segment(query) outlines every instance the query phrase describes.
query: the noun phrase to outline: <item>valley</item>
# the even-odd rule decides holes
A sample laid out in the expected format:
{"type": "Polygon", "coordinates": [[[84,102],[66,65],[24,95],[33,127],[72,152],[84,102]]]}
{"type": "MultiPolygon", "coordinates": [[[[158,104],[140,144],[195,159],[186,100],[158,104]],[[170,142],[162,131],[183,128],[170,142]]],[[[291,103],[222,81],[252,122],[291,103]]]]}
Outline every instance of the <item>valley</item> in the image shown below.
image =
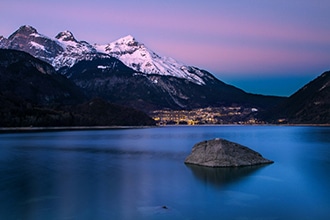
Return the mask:
{"type": "Polygon", "coordinates": [[[258,110],[254,108],[232,107],[207,107],[209,108],[204,108],[189,110],[160,110],[152,111],[149,115],[155,120],[158,125],[192,125],[215,124],[265,124],[265,122],[261,121],[256,118],[256,114],[258,110]]]}

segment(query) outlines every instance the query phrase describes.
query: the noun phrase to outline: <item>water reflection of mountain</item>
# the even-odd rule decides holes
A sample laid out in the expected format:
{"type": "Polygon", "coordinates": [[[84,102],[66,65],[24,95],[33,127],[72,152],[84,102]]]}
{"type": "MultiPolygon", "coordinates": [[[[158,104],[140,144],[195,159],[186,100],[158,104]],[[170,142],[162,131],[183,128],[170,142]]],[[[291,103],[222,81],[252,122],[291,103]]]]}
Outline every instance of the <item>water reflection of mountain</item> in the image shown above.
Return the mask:
{"type": "Polygon", "coordinates": [[[268,165],[249,166],[243,167],[238,167],[218,168],[206,167],[189,164],[185,165],[190,168],[196,178],[197,179],[206,183],[207,184],[211,184],[217,187],[219,187],[232,183],[240,181],[246,178],[258,170],[268,165]]]}
{"type": "Polygon", "coordinates": [[[302,127],[297,134],[297,135],[305,141],[308,142],[315,142],[330,143],[330,131],[329,126],[321,126],[317,127],[317,126],[312,129],[310,128],[312,127],[302,127]]]}

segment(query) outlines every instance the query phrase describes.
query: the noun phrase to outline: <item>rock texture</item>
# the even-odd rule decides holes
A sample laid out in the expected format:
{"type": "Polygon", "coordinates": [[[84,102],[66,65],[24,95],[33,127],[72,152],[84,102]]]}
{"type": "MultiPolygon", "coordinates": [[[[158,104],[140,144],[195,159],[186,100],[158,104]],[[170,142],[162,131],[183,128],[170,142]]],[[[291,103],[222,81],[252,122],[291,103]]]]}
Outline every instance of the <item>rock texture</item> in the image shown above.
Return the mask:
{"type": "Polygon", "coordinates": [[[190,155],[186,158],[185,163],[188,164],[194,164],[202,166],[213,167],[229,167],[248,166],[273,163],[273,161],[263,158],[259,153],[239,144],[235,143],[222,139],[216,138],[216,139],[205,141],[198,143],[194,146],[190,155]]]}

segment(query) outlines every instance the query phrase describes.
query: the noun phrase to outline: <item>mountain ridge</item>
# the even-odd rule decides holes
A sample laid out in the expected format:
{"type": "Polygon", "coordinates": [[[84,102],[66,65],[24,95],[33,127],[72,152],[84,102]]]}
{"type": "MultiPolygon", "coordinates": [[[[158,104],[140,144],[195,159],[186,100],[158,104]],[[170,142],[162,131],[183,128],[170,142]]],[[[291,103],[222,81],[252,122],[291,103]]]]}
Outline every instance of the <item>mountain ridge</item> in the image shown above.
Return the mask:
{"type": "Polygon", "coordinates": [[[105,45],[92,45],[85,41],[78,41],[70,31],[65,31],[58,33],[54,39],[38,33],[36,29],[29,26],[22,26],[7,39],[3,38],[0,42],[0,48],[5,48],[21,50],[49,63],[61,74],[64,75],[85,91],[86,95],[93,94],[97,97],[102,97],[112,102],[123,104],[127,103],[129,106],[136,107],[146,112],[157,109],[183,109],[202,108],[212,106],[246,106],[259,109],[268,109],[285,98],[281,97],[257,95],[248,93],[243,90],[227,84],[218,79],[207,71],[192,66],[188,66],[167,57],[161,57],[130,35],[105,45]],[[99,61],[99,65],[93,65],[99,61]]]}
{"type": "Polygon", "coordinates": [[[34,27],[28,25],[24,25],[8,37],[8,39],[4,38],[0,41],[0,47],[3,48],[21,50],[27,52],[36,57],[49,63],[54,66],[56,70],[65,67],[71,67],[81,60],[86,60],[86,55],[88,54],[92,55],[89,59],[101,54],[107,54],[120,60],[126,65],[138,72],[146,74],[155,74],[175,76],[180,78],[184,78],[199,84],[203,84],[203,81],[200,75],[203,75],[198,68],[185,65],[176,61],[175,59],[167,57],[162,57],[158,55],[143,44],[136,41],[134,37],[130,35],[126,36],[108,44],[102,45],[96,43],[93,45],[85,41],[79,41],[74,37],[73,33],[67,30],[59,33],[53,38],[51,38],[39,33],[34,27]],[[50,45],[48,47],[42,44],[50,45]]]}
{"type": "Polygon", "coordinates": [[[298,124],[330,124],[330,71],[326,71],[302,87],[293,94],[287,99],[278,105],[260,115],[261,118],[271,123],[298,124]]]}

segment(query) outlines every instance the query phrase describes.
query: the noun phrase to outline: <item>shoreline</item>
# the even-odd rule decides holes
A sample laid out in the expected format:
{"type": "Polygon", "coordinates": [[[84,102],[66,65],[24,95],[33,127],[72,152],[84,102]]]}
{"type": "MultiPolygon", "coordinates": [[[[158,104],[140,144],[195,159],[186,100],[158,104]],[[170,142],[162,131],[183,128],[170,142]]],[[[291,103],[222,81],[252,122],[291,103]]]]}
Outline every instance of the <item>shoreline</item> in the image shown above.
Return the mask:
{"type": "Polygon", "coordinates": [[[71,131],[94,130],[107,130],[128,129],[139,129],[150,128],[173,127],[178,127],[182,126],[183,127],[206,126],[296,126],[307,127],[305,126],[312,127],[330,127],[330,124],[255,124],[251,125],[229,124],[206,124],[204,125],[174,125],[146,126],[75,126],[63,127],[59,126],[51,127],[0,127],[0,133],[7,133],[28,132],[32,132],[65,131],[71,131]]]}
{"type": "Polygon", "coordinates": [[[42,131],[40,132],[63,131],[72,131],[91,130],[108,130],[127,129],[139,129],[156,127],[158,126],[72,126],[66,127],[57,126],[53,127],[0,127],[0,133],[8,133],[27,132],[37,132],[42,131]]]}

